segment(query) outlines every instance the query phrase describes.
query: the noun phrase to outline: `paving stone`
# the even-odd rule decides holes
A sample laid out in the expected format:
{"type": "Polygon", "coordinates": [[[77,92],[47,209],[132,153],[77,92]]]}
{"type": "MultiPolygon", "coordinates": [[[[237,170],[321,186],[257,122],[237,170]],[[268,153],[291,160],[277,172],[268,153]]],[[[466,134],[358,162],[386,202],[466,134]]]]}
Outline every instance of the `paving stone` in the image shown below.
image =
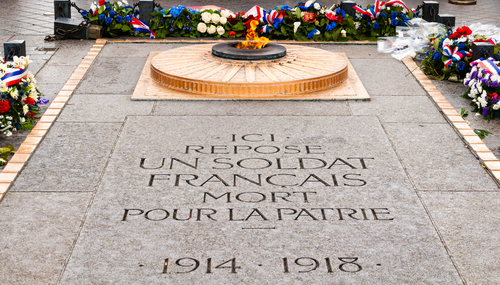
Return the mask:
{"type": "Polygon", "coordinates": [[[55,53],[47,64],[53,66],[62,66],[67,65],[76,66],[80,64],[80,63],[89,51],[92,45],[90,43],[92,42],[87,42],[89,46],[81,47],[64,47],[58,48],[55,53]]]}
{"type": "Polygon", "coordinates": [[[159,44],[155,44],[135,43],[137,44],[129,43],[110,43],[105,46],[99,56],[104,58],[105,57],[114,57],[118,58],[129,57],[147,57],[151,51],[163,51],[172,49],[174,46],[174,44],[164,44],[166,43],[159,44]]]}
{"type": "Polygon", "coordinates": [[[10,192],[3,200],[0,209],[0,226],[2,230],[0,242],[0,284],[55,284],[59,276],[79,228],[92,193],[14,193],[10,192]]]}
{"type": "Polygon", "coordinates": [[[39,91],[43,93],[44,94],[44,98],[46,98],[52,102],[52,101],[57,95],[64,85],[64,83],[45,83],[37,82],[38,87],[39,91]]]}
{"type": "Polygon", "coordinates": [[[500,219],[495,213],[500,201],[498,193],[476,192],[420,192],[421,197],[428,208],[457,265],[467,284],[496,284],[500,278],[500,273],[498,269],[498,256],[500,252],[500,230],[498,226],[500,219]]]}
{"type": "Polygon", "coordinates": [[[307,102],[295,101],[274,101],[272,102],[264,101],[174,101],[158,101],[154,110],[154,115],[181,115],[214,116],[223,115],[246,116],[280,116],[289,115],[312,116],[349,116],[350,112],[346,102],[340,101],[335,102],[329,101],[311,101],[307,102]]]}
{"type": "Polygon", "coordinates": [[[106,94],[115,95],[132,94],[134,90],[143,68],[146,61],[146,57],[140,57],[138,58],[100,58],[91,68],[89,72],[76,91],[77,94],[106,94]]]}
{"type": "Polygon", "coordinates": [[[126,115],[148,115],[152,112],[155,102],[151,101],[130,101],[130,95],[74,95],[57,121],[63,122],[68,121],[75,122],[124,122],[126,115]]]}
{"type": "Polygon", "coordinates": [[[36,75],[37,83],[58,83],[63,84],[67,82],[71,75],[73,73],[77,66],[63,66],[59,65],[57,66],[45,65],[36,75]]]}
{"type": "Polygon", "coordinates": [[[379,59],[350,59],[353,66],[367,91],[371,95],[383,95],[387,96],[392,95],[425,95],[427,94],[421,87],[414,77],[409,75],[405,77],[409,72],[404,64],[395,60],[379,59]]]}
{"type": "Polygon", "coordinates": [[[374,96],[370,101],[348,102],[354,116],[378,116],[382,122],[408,122],[412,123],[423,122],[445,122],[445,120],[434,104],[427,96],[374,96]]]}
{"type": "Polygon", "coordinates": [[[121,124],[67,123],[60,123],[56,122],[45,137],[19,177],[13,185],[11,191],[94,191],[120,129],[121,124]],[[33,183],[31,177],[36,177],[38,183],[33,183]]]}
{"type": "MultiPolygon", "coordinates": [[[[188,284],[199,283],[206,284],[277,283],[286,284],[369,283],[399,284],[404,283],[460,283],[459,277],[404,172],[380,124],[371,117],[224,117],[168,116],[130,116],[126,123],[75,248],[62,279],[62,284],[83,283],[109,283],[188,284]],[[320,177],[333,173],[341,176],[347,172],[360,174],[367,182],[366,187],[346,186],[344,181],[333,189],[323,184],[283,187],[266,182],[261,186],[244,181],[236,187],[217,182],[200,187],[183,184],[175,185],[175,179],[163,180],[160,174],[189,173],[205,176],[215,173],[223,177],[237,173],[248,177],[257,175],[290,174],[300,177],[305,173],[314,173],[320,177]],[[395,220],[341,220],[337,217],[329,221],[307,217],[279,219],[276,215],[277,208],[319,208],[324,207],[388,208],[381,217],[395,220]],[[125,209],[172,209],[180,209],[185,216],[187,209],[209,208],[219,212],[213,220],[194,217],[183,222],[170,220],[152,222],[138,215],[123,218],[125,209]],[[366,169],[361,168],[361,161],[357,160],[357,169],[341,167],[334,170],[317,169],[307,157],[331,160],[335,157],[366,157],[366,169]],[[217,145],[215,152],[224,153],[222,145],[247,145],[262,153],[243,151],[233,154],[185,154],[186,145],[217,145]],[[250,164],[249,159],[266,158],[273,161],[278,157],[289,162],[303,156],[303,170],[281,169],[255,169],[262,165],[250,164]],[[198,156],[200,163],[194,168],[181,164],[164,169],[145,169],[140,167],[141,158],[147,158],[144,167],[155,167],[162,157],[175,157],[190,163],[198,156]],[[308,200],[295,196],[289,200],[257,202],[256,197],[271,196],[273,191],[310,191],[308,200]],[[275,146],[295,145],[304,151],[307,144],[313,144],[309,150],[318,154],[270,154],[275,146]],[[340,257],[357,257],[363,269],[358,273],[340,271],[340,257]],[[307,274],[297,272],[307,269],[294,263],[299,257],[313,257],[319,261],[318,270],[307,274]],[[177,265],[189,260],[175,261],[184,257],[196,258],[200,263],[199,270],[188,274],[175,274],[188,269],[177,265]],[[218,196],[227,193],[249,195],[230,202],[203,197],[204,191],[218,196]],[[268,219],[253,216],[246,221],[228,221],[228,208],[235,210],[233,218],[238,220],[257,209],[268,219]],[[230,269],[216,266],[235,257],[235,275],[230,269]],[[219,166],[210,163],[214,158],[223,158],[235,166],[229,170],[227,164],[219,166]],[[207,258],[211,258],[213,274],[206,274],[207,258]],[[329,275],[325,258],[335,262],[329,275]],[[152,173],[161,179],[148,185],[152,173]],[[284,272],[283,258],[288,258],[288,273],[284,272]],[[164,274],[164,265],[167,258],[169,264],[164,274]],[[233,143],[231,134],[239,134],[233,143]],[[242,159],[248,162],[236,164],[242,159]]],[[[347,271],[356,271],[361,268],[351,264],[341,268],[347,271]]],[[[313,259],[301,258],[296,263],[305,264],[313,259]]],[[[151,214],[151,219],[161,219],[156,212],[151,214]]],[[[284,178],[277,184],[291,183],[284,178]]]]}
{"type": "Polygon", "coordinates": [[[449,124],[432,124],[392,123],[384,123],[384,127],[389,137],[393,143],[396,151],[417,189],[422,190],[447,190],[451,191],[468,190],[497,191],[499,190],[498,186],[476,159],[465,146],[465,144],[456,134],[449,124]],[[482,181],[480,185],[476,181],[482,181]]]}
{"type": "Polygon", "coordinates": [[[307,45],[313,47],[324,49],[333,52],[340,52],[345,53],[349,59],[385,59],[388,61],[394,60],[390,54],[382,53],[377,53],[377,45],[357,45],[335,44],[319,44],[315,45],[307,45]]]}

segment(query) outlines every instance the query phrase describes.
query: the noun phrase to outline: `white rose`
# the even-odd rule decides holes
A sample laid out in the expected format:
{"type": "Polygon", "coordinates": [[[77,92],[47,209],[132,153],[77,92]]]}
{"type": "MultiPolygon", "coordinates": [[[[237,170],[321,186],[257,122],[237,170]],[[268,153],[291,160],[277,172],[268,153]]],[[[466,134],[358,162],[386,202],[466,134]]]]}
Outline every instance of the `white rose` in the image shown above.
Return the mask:
{"type": "Polygon", "coordinates": [[[319,3],[315,2],[314,5],[314,9],[319,10],[321,9],[321,5],[319,3]]]}
{"type": "Polygon", "coordinates": [[[201,33],[205,33],[207,31],[207,27],[205,23],[201,22],[199,23],[198,23],[197,27],[197,31],[201,33]]]}
{"type": "Polygon", "coordinates": [[[226,18],[230,17],[231,13],[230,11],[226,10],[222,10],[221,12],[221,16],[226,18]]]}
{"type": "Polygon", "coordinates": [[[203,22],[208,23],[210,22],[211,18],[211,14],[208,12],[204,12],[201,14],[201,18],[203,22]]]}
{"type": "Polygon", "coordinates": [[[346,37],[346,32],[343,28],[341,31],[341,33],[342,37],[346,37]]]}
{"type": "Polygon", "coordinates": [[[216,32],[220,35],[223,35],[225,33],[225,29],[221,26],[218,26],[216,30],[218,31],[216,32]]]}
{"type": "Polygon", "coordinates": [[[216,31],[216,27],[214,25],[210,25],[207,29],[207,32],[210,34],[214,34],[216,31]]]}
{"type": "Polygon", "coordinates": [[[500,103],[497,103],[493,105],[493,109],[496,110],[500,109],[500,103]]]}
{"type": "Polygon", "coordinates": [[[215,24],[219,23],[220,19],[220,16],[216,13],[215,13],[211,15],[211,19],[214,24],[215,24]]]}
{"type": "Polygon", "coordinates": [[[448,45],[454,44],[453,43],[453,41],[448,38],[446,38],[443,42],[443,46],[448,45]]]}
{"type": "Polygon", "coordinates": [[[223,16],[221,17],[220,18],[219,23],[223,25],[225,25],[227,22],[227,18],[223,16]]]}

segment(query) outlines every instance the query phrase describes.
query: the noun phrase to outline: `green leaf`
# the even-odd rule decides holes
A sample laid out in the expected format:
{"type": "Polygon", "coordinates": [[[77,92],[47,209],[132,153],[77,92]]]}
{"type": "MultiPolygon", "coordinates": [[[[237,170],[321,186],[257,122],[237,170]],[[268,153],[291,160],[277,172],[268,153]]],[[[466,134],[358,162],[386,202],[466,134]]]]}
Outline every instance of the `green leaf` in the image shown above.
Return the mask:
{"type": "Polygon", "coordinates": [[[10,145],[9,146],[1,148],[0,149],[0,165],[4,165],[7,161],[7,159],[10,154],[15,152],[14,146],[10,145]]]}
{"type": "Polygon", "coordinates": [[[484,139],[487,136],[491,134],[494,134],[486,130],[480,129],[474,129],[474,132],[478,135],[480,139],[484,139]]]}
{"type": "Polygon", "coordinates": [[[462,118],[463,119],[468,116],[468,111],[463,108],[462,108],[459,113],[462,118]]]}
{"type": "Polygon", "coordinates": [[[106,6],[105,8],[105,5],[104,5],[100,6],[100,8],[98,10],[98,14],[102,14],[105,10],[106,6]]]}

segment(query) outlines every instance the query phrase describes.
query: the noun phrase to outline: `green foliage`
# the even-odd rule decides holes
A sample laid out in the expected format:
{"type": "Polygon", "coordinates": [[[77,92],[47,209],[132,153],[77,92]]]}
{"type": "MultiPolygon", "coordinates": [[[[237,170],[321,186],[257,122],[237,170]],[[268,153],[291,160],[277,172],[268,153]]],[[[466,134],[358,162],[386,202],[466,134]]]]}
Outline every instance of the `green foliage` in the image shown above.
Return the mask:
{"type": "Polygon", "coordinates": [[[486,130],[480,129],[474,129],[474,132],[478,135],[480,139],[484,139],[487,136],[491,134],[494,134],[486,130]]]}

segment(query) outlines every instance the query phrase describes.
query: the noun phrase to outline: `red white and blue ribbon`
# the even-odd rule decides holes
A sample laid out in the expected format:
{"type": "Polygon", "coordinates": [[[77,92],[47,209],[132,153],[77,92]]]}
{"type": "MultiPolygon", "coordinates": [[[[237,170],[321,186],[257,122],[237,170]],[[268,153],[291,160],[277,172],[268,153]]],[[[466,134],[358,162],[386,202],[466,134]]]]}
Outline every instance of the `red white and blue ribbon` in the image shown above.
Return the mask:
{"type": "Polygon", "coordinates": [[[0,81],[5,82],[3,83],[7,86],[11,86],[14,85],[18,83],[23,79],[27,77],[28,73],[28,67],[27,65],[25,69],[18,68],[18,70],[5,74],[1,79],[0,77],[0,81]]]}
{"type": "Polygon", "coordinates": [[[443,55],[447,56],[449,59],[444,62],[445,66],[448,67],[452,64],[453,61],[458,61],[463,58],[466,54],[464,51],[459,51],[457,45],[452,51],[450,46],[449,45],[445,45],[444,47],[443,45],[443,55]]]}
{"type": "Polygon", "coordinates": [[[130,22],[126,22],[129,24],[133,24],[132,25],[135,31],[141,32],[150,33],[150,38],[155,38],[155,34],[149,27],[149,26],[142,21],[138,19],[134,16],[132,16],[132,20],[130,22]]]}
{"type": "MultiPolygon", "coordinates": [[[[392,0],[387,2],[386,1],[385,6],[392,6],[396,4],[403,6],[406,10],[406,11],[410,11],[403,1],[397,0],[392,0]]],[[[415,11],[416,13],[416,10],[415,11]]]]}
{"type": "Polygon", "coordinates": [[[487,72],[491,74],[494,74],[499,75],[500,73],[500,69],[492,60],[488,59],[480,61],[479,62],[479,66],[485,70],[487,72]]]}
{"type": "Polygon", "coordinates": [[[266,10],[262,8],[259,6],[256,5],[253,7],[245,13],[243,17],[246,18],[250,16],[253,16],[259,19],[260,22],[265,22],[267,21],[266,16],[266,10]]]}
{"type": "Polygon", "coordinates": [[[410,11],[403,1],[397,0],[391,0],[387,2],[382,2],[378,0],[376,0],[374,4],[371,8],[373,7],[373,11],[370,9],[361,9],[363,8],[357,6],[353,6],[353,9],[364,15],[369,16],[373,21],[373,19],[378,17],[383,9],[388,6],[392,6],[397,4],[402,6],[407,10],[405,11],[410,11]]]}
{"type": "Polygon", "coordinates": [[[266,18],[268,23],[273,24],[274,24],[274,19],[276,19],[279,13],[275,10],[270,10],[267,15],[266,18]]]}
{"type": "Polygon", "coordinates": [[[269,33],[271,33],[272,29],[269,25],[266,25],[262,26],[260,30],[260,34],[269,33]]]}

